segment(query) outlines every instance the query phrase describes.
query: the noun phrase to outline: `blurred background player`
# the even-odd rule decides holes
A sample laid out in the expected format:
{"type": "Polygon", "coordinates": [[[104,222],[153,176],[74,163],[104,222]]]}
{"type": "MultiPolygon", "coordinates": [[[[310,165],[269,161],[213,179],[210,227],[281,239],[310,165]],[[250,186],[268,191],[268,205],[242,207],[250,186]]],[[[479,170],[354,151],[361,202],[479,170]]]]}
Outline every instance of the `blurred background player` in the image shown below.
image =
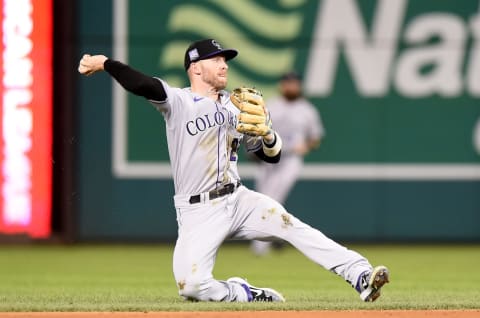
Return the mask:
{"type": "Polygon", "coordinates": [[[479,117],[474,128],[473,135],[473,142],[474,148],[479,156],[480,154],[480,119],[479,117]]]}
{"type": "MultiPolygon", "coordinates": [[[[280,94],[268,100],[266,104],[277,132],[283,140],[282,157],[279,163],[275,165],[266,164],[259,162],[255,183],[255,187],[257,191],[267,195],[284,205],[291,190],[295,184],[303,166],[304,156],[319,146],[322,138],[325,134],[320,115],[315,106],[303,97],[301,77],[298,73],[291,71],[282,76],[279,83],[280,94]]],[[[251,244],[251,249],[255,254],[260,256],[269,252],[272,246],[282,246],[283,242],[267,242],[254,240],[251,244]]]]}

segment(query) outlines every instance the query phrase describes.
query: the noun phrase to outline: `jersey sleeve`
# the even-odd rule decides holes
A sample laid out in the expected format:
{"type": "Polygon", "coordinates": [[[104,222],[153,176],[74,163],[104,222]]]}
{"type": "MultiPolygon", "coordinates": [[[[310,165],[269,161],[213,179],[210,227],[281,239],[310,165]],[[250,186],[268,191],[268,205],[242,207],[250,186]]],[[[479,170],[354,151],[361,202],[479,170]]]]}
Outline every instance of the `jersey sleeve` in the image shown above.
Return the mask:
{"type": "Polygon", "coordinates": [[[165,81],[159,78],[154,78],[161,83],[164,89],[166,96],[164,100],[159,101],[151,99],[149,100],[152,105],[159,111],[164,114],[166,119],[170,119],[177,112],[177,108],[182,104],[182,96],[183,90],[179,88],[172,87],[165,81]]]}
{"type": "Polygon", "coordinates": [[[244,135],[244,139],[243,137],[244,142],[244,146],[246,151],[249,152],[255,152],[261,149],[262,149],[263,145],[262,141],[262,137],[256,136],[254,136],[244,135]]]}

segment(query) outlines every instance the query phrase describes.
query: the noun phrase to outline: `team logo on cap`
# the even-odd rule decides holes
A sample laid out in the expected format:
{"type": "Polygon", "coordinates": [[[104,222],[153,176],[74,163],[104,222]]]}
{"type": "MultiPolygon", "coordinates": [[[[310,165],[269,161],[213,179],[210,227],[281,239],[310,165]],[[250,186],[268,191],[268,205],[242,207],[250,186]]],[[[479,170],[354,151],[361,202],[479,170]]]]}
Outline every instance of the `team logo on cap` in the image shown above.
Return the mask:
{"type": "Polygon", "coordinates": [[[188,53],[191,61],[195,60],[199,58],[199,54],[197,49],[196,48],[191,50],[188,53]]]}
{"type": "Polygon", "coordinates": [[[212,45],[213,45],[219,49],[220,50],[222,50],[222,48],[218,42],[215,41],[217,40],[213,40],[211,41],[212,45]]]}

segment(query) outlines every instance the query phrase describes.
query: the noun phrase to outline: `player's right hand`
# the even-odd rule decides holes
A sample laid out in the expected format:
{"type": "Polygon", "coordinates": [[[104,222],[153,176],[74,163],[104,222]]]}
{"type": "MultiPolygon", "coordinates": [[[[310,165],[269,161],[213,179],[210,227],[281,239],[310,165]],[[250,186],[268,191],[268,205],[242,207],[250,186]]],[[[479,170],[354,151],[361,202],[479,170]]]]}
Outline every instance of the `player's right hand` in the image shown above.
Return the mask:
{"type": "Polygon", "coordinates": [[[85,53],[79,63],[78,70],[81,74],[89,76],[98,71],[100,71],[104,70],[104,62],[108,59],[106,56],[102,55],[95,55],[93,56],[85,53]]]}

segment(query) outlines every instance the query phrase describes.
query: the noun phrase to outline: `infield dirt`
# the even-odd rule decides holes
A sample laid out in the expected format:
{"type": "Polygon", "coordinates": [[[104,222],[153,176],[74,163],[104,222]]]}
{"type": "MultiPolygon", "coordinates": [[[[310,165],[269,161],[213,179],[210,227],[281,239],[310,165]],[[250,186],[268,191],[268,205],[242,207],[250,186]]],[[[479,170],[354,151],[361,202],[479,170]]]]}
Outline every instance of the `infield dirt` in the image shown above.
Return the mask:
{"type": "Polygon", "coordinates": [[[355,311],[350,311],[243,311],[229,312],[225,311],[219,312],[46,312],[24,313],[16,312],[4,313],[0,313],[0,318],[65,318],[69,317],[76,318],[125,318],[129,317],[138,318],[185,318],[189,317],[200,318],[245,318],[249,317],[262,318],[274,317],[287,318],[316,318],[320,317],[325,318],[423,318],[480,318],[480,310],[380,310],[382,311],[366,310],[355,311]]]}

